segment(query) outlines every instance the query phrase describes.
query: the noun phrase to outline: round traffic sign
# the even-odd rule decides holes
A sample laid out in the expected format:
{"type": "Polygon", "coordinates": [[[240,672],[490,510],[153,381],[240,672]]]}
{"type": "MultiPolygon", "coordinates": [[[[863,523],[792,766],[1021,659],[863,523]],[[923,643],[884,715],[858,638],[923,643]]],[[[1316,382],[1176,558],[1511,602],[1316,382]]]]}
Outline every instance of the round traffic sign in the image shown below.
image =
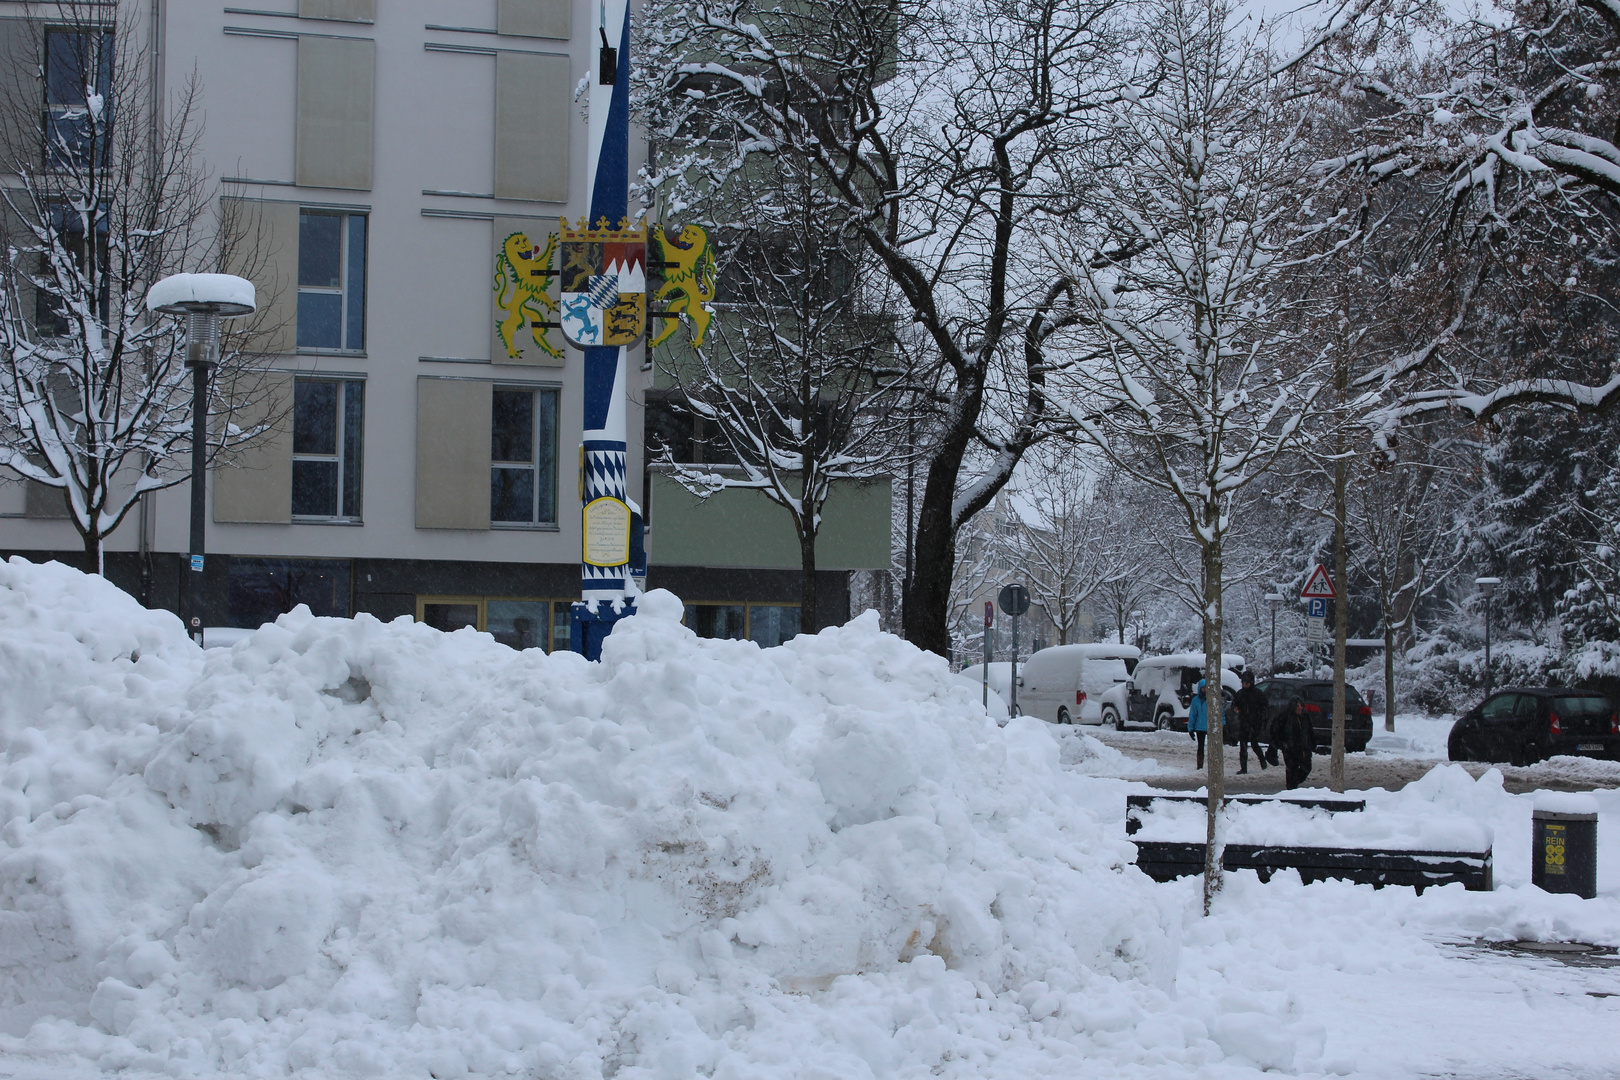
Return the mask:
{"type": "Polygon", "coordinates": [[[1026,613],[1030,605],[1030,595],[1026,587],[1020,584],[1011,584],[1004,587],[999,593],[998,602],[1002,612],[1012,616],[1021,616],[1026,613]]]}

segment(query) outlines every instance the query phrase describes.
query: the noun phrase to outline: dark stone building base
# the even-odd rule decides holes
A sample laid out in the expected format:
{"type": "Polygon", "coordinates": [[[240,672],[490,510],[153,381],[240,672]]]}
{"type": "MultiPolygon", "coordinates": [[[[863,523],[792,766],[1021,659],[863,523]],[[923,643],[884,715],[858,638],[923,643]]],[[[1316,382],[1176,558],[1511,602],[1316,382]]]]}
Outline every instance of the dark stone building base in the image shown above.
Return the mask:
{"type": "MultiPolygon", "coordinates": [[[[402,615],[416,617],[418,596],[512,597],[560,599],[579,596],[578,565],[393,559],[265,560],[209,554],[204,569],[204,626],[235,626],[231,612],[231,566],[233,558],[252,563],[282,561],[347,567],[349,579],[347,611],[335,606],[336,614],[370,613],[385,622],[402,615]]],[[[798,604],[802,574],[797,570],[656,566],[649,567],[647,587],[669,589],[688,603],[737,603],[798,604]]],[[[183,574],[188,573],[184,553],[154,552],[145,561],[133,552],[109,552],[104,556],[107,579],[148,606],[178,612],[183,574]]],[[[840,625],[849,617],[849,571],[817,571],[818,626],[840,625]]],[[[18,555],[34,562],[54,560],[82,569],[85,559],[82,551],[7,551],[0,556],[18,555]]]]}

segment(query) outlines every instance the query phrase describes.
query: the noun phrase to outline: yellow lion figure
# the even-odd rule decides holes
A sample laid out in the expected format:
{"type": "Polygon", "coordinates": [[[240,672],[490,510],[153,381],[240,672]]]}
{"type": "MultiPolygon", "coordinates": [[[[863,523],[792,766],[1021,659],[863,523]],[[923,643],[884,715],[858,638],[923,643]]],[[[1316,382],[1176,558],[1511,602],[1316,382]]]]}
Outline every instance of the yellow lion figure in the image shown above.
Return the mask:
{"type": "Polygon", "coordinates": [[[562,350],[548,341],[543,323],[555,320],[559,304],[547,293],[559,238],[554,234],[550,235],[543,250],[534,246],[525,232],[516,232],[506,238],[496,259],[494,286],[496,307],[505,315],[497,327],[509,359],[522,358],[517,338],[527,320],[534,344],[553,358],[562,358],[562,350]]]}
{"type": "MultiPolygon", "coordinates": [[[[663,281],[653,298],[654,302],[664,302],[676,296],[668,305],[668,312],[684,314],[691,322],[693,346],[701,346],[711,317],[707,304],[714,298],[716,261],[709,247],[705,230],[689,223],[673,238],[660,224],[652,234],[657,239],[662,261],[666,263],[663,281]]],[[[677,328],[678,319],[666,319],[662,328],[650,339],[650,345],[658,345],[672,336],[677,328]]]]}

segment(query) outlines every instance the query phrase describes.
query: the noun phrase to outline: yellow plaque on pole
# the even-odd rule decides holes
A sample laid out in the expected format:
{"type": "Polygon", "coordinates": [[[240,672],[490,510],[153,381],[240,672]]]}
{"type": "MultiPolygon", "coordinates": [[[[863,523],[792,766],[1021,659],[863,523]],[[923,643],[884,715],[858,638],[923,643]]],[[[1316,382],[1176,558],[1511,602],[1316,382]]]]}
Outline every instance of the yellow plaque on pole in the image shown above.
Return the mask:
{"type": "Polygon", "coordinates": [[[611,497],[600,497],[585,505],[583,512],[583,561],[590,565],[602,567],[621,566],[629,562],[631,519],[631,510],[624,501],[611,497]]]}

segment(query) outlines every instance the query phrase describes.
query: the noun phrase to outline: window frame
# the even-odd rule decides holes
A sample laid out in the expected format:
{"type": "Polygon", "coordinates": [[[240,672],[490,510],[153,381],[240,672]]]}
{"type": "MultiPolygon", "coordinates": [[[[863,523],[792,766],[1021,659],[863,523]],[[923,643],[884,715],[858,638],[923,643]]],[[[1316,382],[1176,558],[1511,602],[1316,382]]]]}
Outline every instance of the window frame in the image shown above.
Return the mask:
{"type": "Polygon", "coordinates": [[[489,528],[495,531],[505,530],[560,531],[560,456],[561,386],[553,383],[509,383],[495,382],[491,389],[491,451],[489,481],[491,504],[489,528]],[[549,442],[549,479],[551,494],[551,518],[543,521],[538,513],[542,489],[541,447],[548,444],[542,438],[542,410],[538,407],[531,408],[531,457],[528,463],[495,459],[493,451],[494,429],[494,395],[504,393],[528,393],[537,407],[540,394],[551,394],[551,436],[549,442]],[[494,512],[494,490],[496,469],[517,470],[527,467],[535,480],[531,487],[530,518],[525,521],[496,519],[494,512]]]}
{"type": "Polygon", "coordinates": [[[40,79],[41,109],[41,159],[46,175],[70,175],[88,170],[110,168],[113,144],[111,136],[117,73],[112,67],[116,57],[116,29],[112,24],[67,25],[46,23],[40,39],[41,53],[40,79]],[[57,150],[55,136],[57,123],[70,119],[76,110],[88,115],[88,103],[56,102],[51,101],[51,38],[55,34],[99,40],[89,64],[96,69],[97,90],[103,98],[103,116],[94,140],[88,146],[89,153],[82,159],[65,159],[57,150]]]}
{"type": "MultiPolygon", "coordinates": [[[[294,376],[293,426],[296,431],[297,385],[304,383],[332,383],[338,388],[335,409],[334,454],[299,453],[292,439],[291,466],[296,477],[296,466],[300,461],[333,462],[337,465],[336,513],[332,515],[299,514],[289,509],[290,520],[295,524],[363,525],[365,402],[366,379],[347,375],[310,374],[294,376]],[[357,387],[360,395],[360,429],[358,445],[358,467],[355,471],[356,486],[355,513],[351,515],[343,513],[350,469],[348,448],[349,424],[347,404],[351,387],[357,387]]],[[[293,486],[296,498],[296,479],[293,486]]]]}
{"type": "Polygon", "coordinates": [[[475,629],[483,633],[488,633],[488,607],[490,602],[547,603],[551,605],[548,639],[552,644],[543,650],[548,654],[560,651],[569,651],[567,639],[559,639],[557,632],[557,605],[569,606],[580,601],[576,598],[564,598],[540,596],[435,594],[416,594],[415,619],[418,623],[425,623],[425,609],[430,604],[459,604],[476,606],[478,614],[475,629]]]}
{"type": "Polygon", "coordinates": [[[299,265],[294,267],[294,350],[298,354],[322,355],[366,356],[368,335],[367,310],[369,267],[370,209],[309,205],[300,205],[298,209],[299,265]],[[303,254],[303,220],[306,215],[337,218],[339,222],[338,286],[303,285],[300,279],[303,254]],[[298,301],[305,295],[337,295],[339,299],[339,346],[304,345],[299,340],[301,318],[298,301]],[[352,278],[352,232],[350,221],[355,218],[364,219],[364,245],[360,255],[361,280],[356,301],[352,278]],[[360,343],[354,346],[348,342],[352,306],[358,302],[360,343]]]}
{"type": "Polygon", "coordinates": [[[792,601],[704,600],[706,601],[683,601],[682,625],[687,626],[685,608],[690,607],[742,607],[744,611],[743,628],[743,637],[739,639],[710,639],[713,640],[738,640],[753,641],[753,608],[758,607],[783,608],[792,608],[800,611],[800,628],[795,637],[804,633],[801,602],[792,601]]]}

